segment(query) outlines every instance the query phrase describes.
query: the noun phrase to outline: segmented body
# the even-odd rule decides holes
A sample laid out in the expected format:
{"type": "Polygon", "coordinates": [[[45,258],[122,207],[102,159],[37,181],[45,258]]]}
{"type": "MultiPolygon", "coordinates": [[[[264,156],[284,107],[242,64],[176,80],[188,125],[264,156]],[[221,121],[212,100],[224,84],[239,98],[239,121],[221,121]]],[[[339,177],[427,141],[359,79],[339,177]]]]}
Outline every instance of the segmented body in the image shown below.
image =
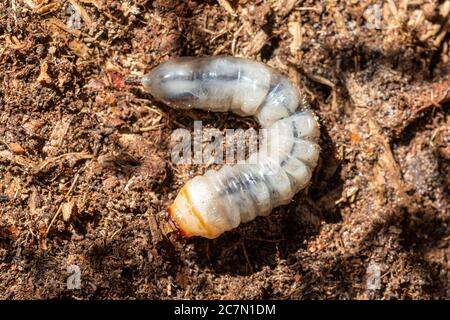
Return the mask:
{"type": "Polygon", "coordinates": [[[267,130],[265,142],[258,152],[250,155],[250,164],[225,165],[219,171],[209,170],[204,175],[195,177],[184,185],[169,210],[169,217],[178,230],[185,236],[202,236],[208,238],[216,238],[224,232],[232,229],[259,216],[268,215],[274,207],[288,203],[298,191],[308,185],[318,160],[320,149],[318,143],[320,132],[317,120],[311,111],[301,105],[300,94],[293,84],[282,74],[262,63],[240,58],[218,56],[220,57],[180,58],[162,64],[143,77],[142,82],[144,88],[156,98],[173,107],[187,109],[194,108],[218,112],[232,112],[244,116],[254,116],[260,125],[267,130]]]}

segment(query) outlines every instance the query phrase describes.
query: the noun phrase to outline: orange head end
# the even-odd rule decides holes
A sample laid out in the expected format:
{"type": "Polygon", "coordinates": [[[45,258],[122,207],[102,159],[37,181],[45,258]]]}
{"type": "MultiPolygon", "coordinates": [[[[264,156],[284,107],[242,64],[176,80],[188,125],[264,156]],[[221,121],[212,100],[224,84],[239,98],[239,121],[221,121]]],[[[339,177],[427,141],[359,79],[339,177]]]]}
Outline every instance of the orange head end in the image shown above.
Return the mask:
{"type": "Polygon", "coordinates": [[[171,228],[186,238],[194,236],[201,236],[212,239],[217,237],[220,233],[217,233],[214,228],[207,224],[203,217],[205,216],[200,212],[198,210],[193,203],[189,192],[187,186],[184,186],[180,191],[175,200],[168,210],[168,222],[171,228]]]}

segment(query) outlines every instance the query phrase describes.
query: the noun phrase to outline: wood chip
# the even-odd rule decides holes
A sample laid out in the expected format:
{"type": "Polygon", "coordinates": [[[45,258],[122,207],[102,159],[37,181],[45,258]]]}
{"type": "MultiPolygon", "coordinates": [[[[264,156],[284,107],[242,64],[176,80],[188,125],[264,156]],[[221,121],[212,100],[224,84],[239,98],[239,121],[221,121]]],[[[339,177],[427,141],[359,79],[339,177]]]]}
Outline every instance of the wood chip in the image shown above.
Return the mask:
{"type": "Polygon", "coordinates": [[[70,201],[63,203],[61,208],[62,216],[63,220],[67,222],[68,221],[70,220],[71,216],[75,215],[77,210],[77,208],[76,203],[74,199],[71,199],[70,201]]]}
{"type": "Polygon", "coordinates": [[[38,214],[38,210],[42,205],[42,198],[40,194],[37,190],[36,187],[32,186],[33,191],[28,200],[28,208],[30,209],[30,213],[33,215],[37,215],[38,214]]]}
{"type": "Polygon", "coordinates": [[[338,9],[337,6],[333,8],[333,16],[335,20],[336,29],[340,36],[344,38],[347,38],[349,34],[346,25],[345,20],[342,14],[338,9]]]}
{"type": "Polygon", "coordinates": [[[407,188],[402,178],[400,169],[391,150],[388,140],[385,138],[375,120],[372,117],[368,119],[368,127],[370,131],[372,140],[379,145],[383,152],[380,152],[378,158],[378,163],[374,167],[374,172],[376,179],[380,185],[389,185],[395,188],[398,193],[399,201],[405,201],[409,198],[405,191],[407,188]]]}
{"type": "Polygon", "coordinates": [[[27,135],[33,136],[33,135],[37,134],[38,130],[42,128],[45,124],[45,121],[41,119],[32,119],[25,123],[24,123],[22,127],[27,135]]]}
{"type": "Polygon", "coordinates": [[[17,154],[21,155],[25,154],[25,151],[21,145],[17,143],[12,143],[8,144],[8,149],[14,153],[17,154]]]}
{"type": "Polygon", "coordinates": [[[6,43],[6,47],[16,50],[20,50],[26,47],[26,45],[25,43],[21,43],[17,38],[17,37],[9,35],[6,35],[5,38],[6,43]]]}
{"type": "Polygon", "coordinates": [[[0,151],[0,161],[5,160],[15,163],[26,168],[32,169],[34,167],[34,163],[30,160],[29,159],[19,155],[14,155],[11,151],[7,150],[3,150],[5,151],[0,151]]]}
{"type": "Polygon", "coordinates": [[[47,61],[44,61],[40,66],[40,72],[38,78],[35,80],[40,84],[50,84],[52,81],[51,77],[49,76],[47,72],[48,68],[48,64],[47,61]]]}
{"type": "Polygon", "coordinates": [[[24,3],[28,5],[32,10],[33,8],[33,10],[37,8],[39,6],[32,0],[23,0],[24,3]]]}
{"type": "Polygon", "coordinates": [[[158,223],[153,213],[152,215],[152,210],[147,211],[149,225],[152,239],[152,243],[156,246],[163,238],[162,232],[161,231],[158,225],[158,223]]]}
{"type": "Polygon", "coordinates": [[[39,7],[34,8],[34,11],[38,14],[42,14],[40,15],[47,14],[61,10],[61,4],[58,2],[52,2],[47,4],[46,4],[38,6],[39,7]]]}
{"type": "Polygon", "coordinates": [[[51,18],[46,20],[46,24],[49,29],[54,32],[61,34],[61,31],[65,32],[63,33],[68,33],[76,37],[80,37],[81,35],[81,31],[67,27],[67,25],[61,21],[55,18],[51,18]]]}
{"type": "Polygon", "coordinates": [[[269,37],[268,36],[263,30],[260,30],[254,37],[253,39],[246,48],[245,50],[245,54],[248,55],[254,55],[258,54],[267,42],[269,37]]]}
{"type": "Polygon", "coordinates": [[[89,48],[83,43],[77,40],[71,40],[68,45],[72,52],[79,57],[85,59],[89,56],[89,52],[90,52],[89,48]]]}
{"type": "Polygon", "coordinates": [[[55,155],[62,144],[65,136],[67,133],[71,123],[73,117],[66,116],[61,120],[57,122],[54,126],[49,139],[44,145],[43,150],[46,154],[51,155],[55,155]]]}
{"type": "Polygon", "coordinates": [[[236,15],[235,11],[234,10],[231,6],[229,2],[226,0],[218,0],[219,5],[223,7],[227,12],[234,16],[236,15]]]}
{"type": "Polygon", "coordinates": [[[300,14],[296,14],[296,19],[293,21],[288,23],[288,29],[290,33],[292,36],[292,41],[290,45],[290,50],[291,54],[295,57],[298,57],[299,53],[299,50],[302,43],[302,33],[301,18],[300,14]]]}
{"type": "Polygon", "coordinates": [[[83,8],[83,6],[79,4],[76,0],[69,0],[69,1],[77,12],[79,13],[83,20],[89,28],[91,28],[93,24],[93,22],[90,16],[87,11],[83,8]]]}
{"type": "Polygon", "coordinates": [[[450,14],[450,0],[447,0],[439,6],[439,13],[443,18],[447,18],[450,14]]]}
{"type": "Polygon", "coordinates": [[[287,16],[292,10],[297,1],[298,0],[277,0],[275,3],[274,8],[275,10],[278,14],[278,16],[283,17],[287,16]]]}

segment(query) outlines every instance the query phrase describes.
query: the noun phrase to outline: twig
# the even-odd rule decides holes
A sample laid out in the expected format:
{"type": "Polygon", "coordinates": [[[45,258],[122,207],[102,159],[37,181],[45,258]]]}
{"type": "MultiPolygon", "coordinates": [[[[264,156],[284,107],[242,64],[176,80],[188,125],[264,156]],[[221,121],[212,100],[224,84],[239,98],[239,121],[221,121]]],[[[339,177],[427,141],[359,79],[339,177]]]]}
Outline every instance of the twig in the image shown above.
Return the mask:
{"type": "Polygon", "coordinates": [[[250,269],[251,273],[253,273],[253,268],[250,262],[250,260],[247,253],[245,246],[244,240],[243,239],[241,243],[243,251],[243,252],[246,259],[248,265],[250,269]]]}
{"type": "Polygon", "coordinates": [[[60,203],[60,204],[57,211],[53,217],[50,223],[47,228],[45,233],[45,237],[47,237],[47,235],[62,209],[63,204],[71,194],[81,174],[77,173],[74,178],[70,187],[68,191],[60,203]]]}
{"type": "Polygon", "coordinates": [[[35,169],[35,173],[39,173],[40,172],[51,163],[56,162],[67,157],[68,157],[72,156],[77,158],[77,160],[87,159],[91,159],[95,156],[82,152],[71,152],[73,153],[68,153],[42,161],[39,165],[37,165],[35,169]]]}

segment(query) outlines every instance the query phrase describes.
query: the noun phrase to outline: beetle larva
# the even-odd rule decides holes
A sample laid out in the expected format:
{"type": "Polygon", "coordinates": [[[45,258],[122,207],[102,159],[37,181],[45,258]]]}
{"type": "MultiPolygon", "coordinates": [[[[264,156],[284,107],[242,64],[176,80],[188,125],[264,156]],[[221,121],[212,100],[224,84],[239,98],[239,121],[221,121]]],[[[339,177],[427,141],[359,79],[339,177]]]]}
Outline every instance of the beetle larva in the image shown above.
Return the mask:
{"type": "Polygon", "coordinates": [[[143,77],[141,82],[146,90],[157,99],[172,107],[186,109],[195,108],[220,112],[230,111],[243,116],[254,116],[262,128],[266,128],[269,136],[261,150],[250,155],[250,164],[224,165],[219,171],[209,170],[202,176],[196,176],[184,185],[169,209],[169,220],[171,225],[186,237],[199,236],[213,239],[243,223],[253,220],[257,216],[268,215],[274,207],[288,203],[297,192],[308,184],[317,163],[320,149],[318,143],[320,133],[317,119],[310,110],[301,105],[300,94],[293,84],[282,74],[262,63],[240,58],[218,56],[220,57],[180,58],[161,64],[143,77]]]}

